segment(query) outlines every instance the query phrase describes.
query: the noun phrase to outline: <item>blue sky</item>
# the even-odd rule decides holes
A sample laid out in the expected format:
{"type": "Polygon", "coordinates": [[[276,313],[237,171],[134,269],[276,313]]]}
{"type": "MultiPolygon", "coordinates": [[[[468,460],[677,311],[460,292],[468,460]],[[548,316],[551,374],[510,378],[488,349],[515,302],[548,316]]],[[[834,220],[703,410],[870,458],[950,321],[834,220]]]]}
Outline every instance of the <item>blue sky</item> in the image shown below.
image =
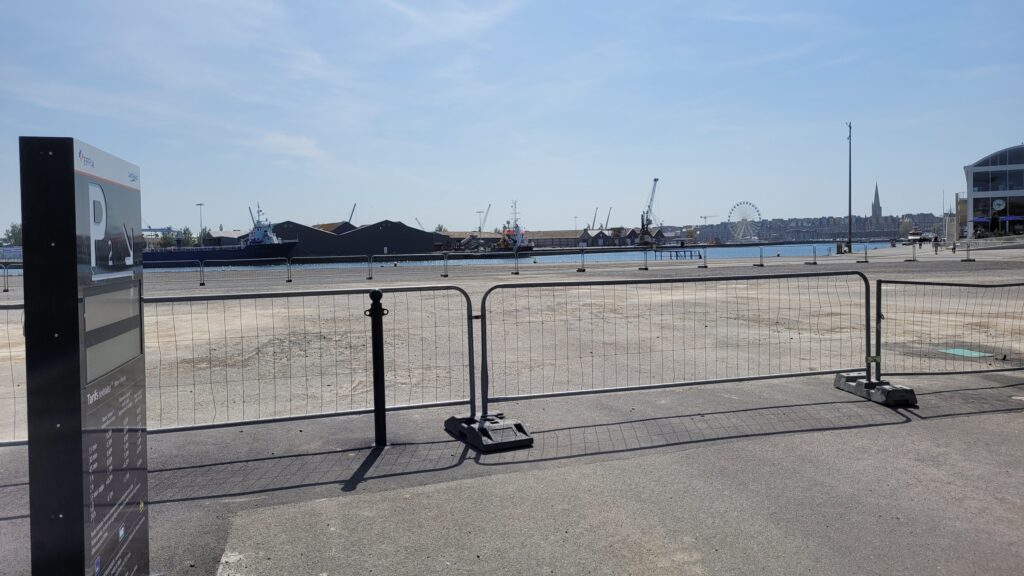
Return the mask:
{"type": "Polygon", "coordinates": [[[26,135],[74,136],[142,166],[143,216],[148,224],[198,227],[197,202],[203,202],[206,225],[242,228],[248,221],[246,207],[259,202],[272,219],[310,223],[343,220],[355,202],[357,225],[385,218],[462,229],[476,227],[478,211],[493,203],[489,228],[507,218],[515,198],[527,229],[569,228],[613,207],[611,224],[636,224],[654,176],[661,179],[655,213],[668,224],[700,223],[699,215],[724,215],[741,199],[757,203],[764,217],[840,215],[846,212],[846,120],[854,124],[854,213],[867,214],[877,179],[886,213],[941,211],[942,195],[964,190],[963,166],[993,151],[1024,141],[1024,3],[1010,2],[753,2],[443,1],[278,2],[273,0],[174,1],[170,2],[7,3],[0,28],[0,224],[20,220],[17,136],[26,135]]]}

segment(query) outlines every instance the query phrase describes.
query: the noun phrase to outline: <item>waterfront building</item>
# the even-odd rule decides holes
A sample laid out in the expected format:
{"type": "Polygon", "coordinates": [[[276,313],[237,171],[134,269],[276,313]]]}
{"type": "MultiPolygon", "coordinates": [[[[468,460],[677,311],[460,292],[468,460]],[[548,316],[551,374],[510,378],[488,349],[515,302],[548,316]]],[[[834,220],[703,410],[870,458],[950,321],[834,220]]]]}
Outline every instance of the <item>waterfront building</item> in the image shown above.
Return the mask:
{"type": "Polygon", "coordinates": [[[974,163],[964,167],[967,189],[968,237],[988,236],[1001,233],[1024,234],[1024,144],[1010,147],[991,154],[974,163]]]}

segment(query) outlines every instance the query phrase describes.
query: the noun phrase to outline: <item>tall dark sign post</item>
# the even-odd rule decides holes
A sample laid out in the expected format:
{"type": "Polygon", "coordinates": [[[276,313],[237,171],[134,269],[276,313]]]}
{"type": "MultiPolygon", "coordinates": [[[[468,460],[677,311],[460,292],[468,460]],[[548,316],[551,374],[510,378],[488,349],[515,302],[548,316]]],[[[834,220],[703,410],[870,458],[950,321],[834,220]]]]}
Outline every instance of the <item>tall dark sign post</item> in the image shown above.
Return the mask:
{"type": "Polygon", "coordinates": [[[139,168],[73,138],[20,138],[20,159],[23,236],[32,572],[36,575],[73,574],[100,576],[149,574],[145,389],[145,366],[143,350],[141,202],[139,168]]]}

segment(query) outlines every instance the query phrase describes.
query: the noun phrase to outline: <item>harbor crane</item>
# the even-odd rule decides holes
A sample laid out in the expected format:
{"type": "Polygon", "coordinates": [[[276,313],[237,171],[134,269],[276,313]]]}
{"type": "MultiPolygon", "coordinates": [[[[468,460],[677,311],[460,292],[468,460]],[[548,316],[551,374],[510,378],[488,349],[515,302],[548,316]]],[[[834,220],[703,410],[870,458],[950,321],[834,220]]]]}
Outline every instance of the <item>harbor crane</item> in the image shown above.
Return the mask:
{"type": "Polygon", "coordinates": [[[598,212],[599,208],[595,206],[595,209],[591,224],[590,229],[594,229],[596,225],[596,219],[598,212]]]}
{"type": "Polygon", "coordinates": [[[479,229],[478,227],[478,232],[482,233],[488,217],[491,208],[491,204],[488,204],[487,210],[483,211],[477,211],[477,215],[482,215],[480,218],[479,229]]]}
{"type": "Polygon", "coordinates": [[[654,224],[661,227],[661,222],[656,217],[653,212],[653,205],[655,197],[656,189],[659,179],[654,177],[652,187],[645,211],[643,212],[642,219],[642,223],[646,223],[646,225],[654,224]]]}
{"type": "Polygon", "coordinates": [[[703,225],[707,227],[707,219],[710,218],[721,217],[718,215],[703,215],[699,216],[703,221],[703,225]]]}
{"type": "Polygon", "coordinates": [[[347,222],[351,224],[353,223],[352,221],[356,207],[357,203],[354,203],[349,216],[347,222]]]}
{"type": "Polygon", "coordinates": [[[414,217],[414,219],[421,230],[425,231],[425,229],[422,224],[419,220],[418,217],[414,217]]]}
{"type": "Polygon", "coordinates": [[[602,229],[607,230],[609,224],[612,207],[609,207],[605,222],[602,229]]]}

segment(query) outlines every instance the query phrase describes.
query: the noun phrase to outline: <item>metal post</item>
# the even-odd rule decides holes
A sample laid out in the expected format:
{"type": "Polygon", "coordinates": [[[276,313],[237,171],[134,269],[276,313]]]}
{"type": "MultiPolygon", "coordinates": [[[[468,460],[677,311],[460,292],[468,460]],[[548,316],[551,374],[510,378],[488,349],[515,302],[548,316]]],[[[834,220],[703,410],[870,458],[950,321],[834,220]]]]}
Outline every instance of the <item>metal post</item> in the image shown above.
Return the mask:
{"type": "Polygon", "coordinates": [[[764,267],[763,254],[763,248],[759,248],[759,262],[754,264],[753,266],[758,267],[764,267]]]}
{"type": "Polygon", "coordinates": [[[8,279],[8,269],[6,265],[0,265],[3,269],[3,292],[9,292],[8,279]]]}
{"type": "Polygon", "coordinates": [[[200,286],[205,286],[205,265],[204,261],[199,261],[200,279],[200,286]]]}
{"type": "Polygon", "coordinates": [[[381,302],[383,294],[380,290],[374,289],[369,292],[371,303],[370,308],[363,313],[371,319],[371,336],[373,383],[373,403],[375,434],[375,446],[380,447],[386,446],[387,440],[385,400],[385,371],[383,333],[383,317],[388,314],[388,310],[384,308],[381,302]]]}
{"type": "Polygon", "coordinates": [[[869,263],[868,258],[868,247],[866,243],[864,246],[864,255],[863,260],[858,260],[857,263],[861,263],[864,264],[869,263]]]}
{"type": "Polygon", "coordinates": [[[915,241],[912,245],[912,258],[910,259],[906,259],[903,261],[908,262],[917,262],[916,254],[917,244],[915,241]]]}
{"type": "Polygon", "coordinates": [[[518,251],[518,250],[519,249],[515,249],[513,253],[514,263],[514,270],[510,273],[513,275],[519,275],[518,251]]]}
{"type": "Polygon", "coordinates": [[[643,266],[638,268],[638,270],[645,271],[649,270],[648,265],[648,249],[644,247],[643,254],[643,266]]]}
{"type": "Polygon", "coordinates": [[[698,265],[698,268],[708,268],[708,255],[707,248],[703,248],[703,257],[702,261],[700,265],[698,265]]]}
{"type": "Polygon", "coordinates": [[[367,258],[368,271],[366,280],[373,280],[372,271],[373,255],[368,255],[367,258]]]}
{"type": "Polygon", "coordinates": [[[440,277],[448,278],[448,254],[446,251],[443,255],[443,270],[440,277]]]}
{"type": "Polygon", "coordinates": [[[586,271],[585,266],[585,252],[582,248],[580,251],[580,255],[581,259],[580,264],[576,271],[581,273],[586,271]]]}
{"type": "Polygon", "coordinates": [[[290,259],[286,259],[286,264],[287,276],[286,283],[290,283],[292,282],[292,278],[291,261],[290,259]]]}
{"type": "Polygon", "coordinates": [[[966,257],[961,260],[963,262],[975,262],[975,259],[971,258],[970,251],[971,247],[970,242],[966,242],[966,257]]]}
{"type": "MultiPolygon", "coordinates": [[[[875,381],[881,381],[881,339],[882,331],[881,324],[883,320],[882,309],[882,280],[876,280],[876,316],[875,327],[876,331],[875,338],[875,381]]],[[[870,378],[870,371],[867,376],[870,378]]]]}
{"type": "Polygon", "coordinates": [[[848,236],[847,251],[852,251],[852,123],[847,121],[848,131],[848,236]]]}

